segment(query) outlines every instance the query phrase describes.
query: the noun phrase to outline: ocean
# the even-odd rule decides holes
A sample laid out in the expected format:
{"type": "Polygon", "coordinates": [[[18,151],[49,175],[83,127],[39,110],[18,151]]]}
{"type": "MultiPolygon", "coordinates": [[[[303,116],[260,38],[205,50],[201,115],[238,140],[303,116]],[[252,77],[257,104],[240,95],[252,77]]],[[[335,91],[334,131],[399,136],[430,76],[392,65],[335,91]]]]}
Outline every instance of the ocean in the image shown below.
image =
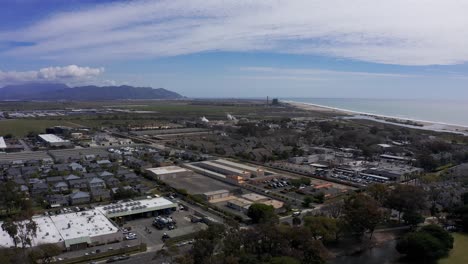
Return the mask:
{"type": "Polygon", "coordinates": [[[343,98],[281,98],[281,100],[299,102],[340,109],[356,112],[391,117],[414,120],[427,121],[437,123],[464,126],[468,127],[468,102],[452,100],[426,100],[404,99],[365,99],[343,98]]]}

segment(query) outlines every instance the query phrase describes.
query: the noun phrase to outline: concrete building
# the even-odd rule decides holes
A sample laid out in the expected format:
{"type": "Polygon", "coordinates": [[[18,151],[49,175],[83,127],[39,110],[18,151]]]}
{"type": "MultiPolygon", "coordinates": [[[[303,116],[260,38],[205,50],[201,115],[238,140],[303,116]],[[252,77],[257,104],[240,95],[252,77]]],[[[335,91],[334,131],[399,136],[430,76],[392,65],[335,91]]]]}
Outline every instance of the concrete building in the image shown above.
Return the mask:
{"type": "Polygon", "coordinates": [[[145,199],[136,201],[126,202],[121,202],[109,204],[110,205],[96,207],[96,209],[109,218],[126,217],[134,218],[137,217],[142,216],[146,217],[151,216],[155,216],[161,213],[164,213],[177,208],[177,204],[174,203],[164,198],[152,198],[150,199],[145,199]]]}
{"type": "MultiPolygon", "coordinates": [[[[37,234],[32,242],[32,246],[36,246],[40,244],[55,244],[65,250],[83,249],[89,246],[111,243],[122,240],[123,236],[119,229],[100,212],[97,210],[89,210],[87,211],[55,215],[51,216],[39,216],[33,217],[33,221],[37,224],[37,234]]],[[[14,246],[13,240],[10,237],[4,230],[0,229],[0,246],[8,248],[14,246]]]]}
{"type": "Polygon", "coordinates": [[[0,137],[0,151],[2,151],[2,152],[6,150],[7,146],[5,141],[3,137],[0,137]]]}
{"type": "Polygon", "coordinates": [[[209,201],[216,200],[228,197],[230,196],[230,192],[227,190],[216,190],[218,191],[207,192],[203,194],[206,200],[209,201]]]}
{"type": "Polygon", "coordinates": [[[226,205],[230,208],[232,209],[246,213],[252,203],[251,201],[241,198],[235,198],[235,199],[228,200],[226,205]]]}
{"type": "Polygon", "coordinates": [[[49,146],[53,147],[57,147],[70,146],[72,145],[70,141],[66,140],[63,139],[53,134],[42,134],[38,135],[38,137],[41,141],[45,143],[49,146]]]}
{"type": "Polygon", "coordinates": [[[179,177],[182,176],[187,176],[193,173],[193,172],[187,169],[176,166],[164,166],[166,167],[150,168],[145,171],[147,171],[158,180],[162,180],[179,177]]]}

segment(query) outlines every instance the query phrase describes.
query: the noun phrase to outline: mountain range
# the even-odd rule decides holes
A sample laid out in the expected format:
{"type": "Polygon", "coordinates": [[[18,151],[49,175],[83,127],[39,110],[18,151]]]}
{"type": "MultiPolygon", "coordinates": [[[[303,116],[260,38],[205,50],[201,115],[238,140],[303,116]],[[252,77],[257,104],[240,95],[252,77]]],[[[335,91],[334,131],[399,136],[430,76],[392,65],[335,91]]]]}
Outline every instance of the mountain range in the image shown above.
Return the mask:
{"type": "Polygon", "coordinates": [[[150,87],[135,87],[126,85],[118,86],[96,86],[92,85],[86,86],[70,87],[64,84],[58,83],[26,83],[28,84],[10,85],[0,88],[0,101],[11,100],[23,101],[32,100],[42,100],[46,101],[67,100],[83,101],[102,100],[135,99],[175,99],[184,98],[180,94],[161,88],[154,89],[150,87]]]}

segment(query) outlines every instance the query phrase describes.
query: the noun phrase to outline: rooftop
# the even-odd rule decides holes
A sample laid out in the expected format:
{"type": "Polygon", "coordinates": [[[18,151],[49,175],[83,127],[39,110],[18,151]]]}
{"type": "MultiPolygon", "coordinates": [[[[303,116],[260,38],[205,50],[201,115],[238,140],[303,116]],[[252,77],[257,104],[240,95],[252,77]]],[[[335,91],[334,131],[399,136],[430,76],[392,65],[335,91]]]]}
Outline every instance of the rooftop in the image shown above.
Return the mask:
{"type": "Polygon", "coordinates": [[[0,149],[3,149],[7,147],[5,141],[3,137],[0,137],[0,149]]]}
{"type": "Polygon", "coordinates": [[[242,195],[242,198],[249,200],[254,202],[268,199],[268,197],[254,193],[249,193],[242,195]]]}
{"type": "Polygon", "coordinates": [[[173,173],[188,172],[189,170],[176,166],[167,166],[163,167],[153,168],[146,169],[149,171],[157,175],[161,175],[173,173]]]}
{"type": "Polygon", "coordinates": [[[39,135],[38,135],[41,139],[49,143],[64,143],[69,141],[67,140],[65,140],[53,134],[41,134],[39,135]]]}
{"type": "MultiPolygon", "coordinates": [[[[55,215],[51,216],[38,216],[33,218],[37,225],[37,235],[32,244],[34,246],[47,243],[58,243],[64,241],[67,246],[67,241],[79,238],[84,239],[118,232],[118,228],[113,225],[102,213],[96,210],[90,210],[81,212],[55,215]]],[[[2,229],[0,229],[0,246],[5,247],[9,247],[14,246],[13,242],[9,235],[2,229]]]]}
{"type": "Polygon", "coordinates": [[[136,201],[126,202],[121,202],[109,204],[110,205],[96,207],[96,210],[99,210],[103,214],[110,218],[116,217],[136,214],[148,212],[170,208],[176,207],[176,204],[164,198],[152,198],[150,199],[145,199],[136,201]]]}
{"type": "Polygon", "coordinates": [[[224,190],[218,190],[204,193],[205,196],[208,196],[220,194],[229,193],[229,192],[230,191],[226,190],[222,189],[224,190]]]}

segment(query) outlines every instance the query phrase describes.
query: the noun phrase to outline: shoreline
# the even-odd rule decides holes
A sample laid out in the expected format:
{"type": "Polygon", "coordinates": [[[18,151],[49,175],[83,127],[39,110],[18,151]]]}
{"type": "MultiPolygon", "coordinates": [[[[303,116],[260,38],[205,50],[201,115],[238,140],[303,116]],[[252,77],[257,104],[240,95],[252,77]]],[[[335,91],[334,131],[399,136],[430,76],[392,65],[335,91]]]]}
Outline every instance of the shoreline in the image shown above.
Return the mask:
{"type": "Polygon", "coordinates": [[[430,131],[452,133],[468,136],[468,126],[423,120],[382,115],[339,108],[315,104],[313,103],[299,102],[287,100],[282,102],[307,111],[314,111],[332,113],[345,115],[344,119],[361,119],[390,124],[405,127],[430,131]],[[391,120],[397,121],[393,123],[391,120]],[[410,124],[411,122],[416,124],[410,124]]]}

